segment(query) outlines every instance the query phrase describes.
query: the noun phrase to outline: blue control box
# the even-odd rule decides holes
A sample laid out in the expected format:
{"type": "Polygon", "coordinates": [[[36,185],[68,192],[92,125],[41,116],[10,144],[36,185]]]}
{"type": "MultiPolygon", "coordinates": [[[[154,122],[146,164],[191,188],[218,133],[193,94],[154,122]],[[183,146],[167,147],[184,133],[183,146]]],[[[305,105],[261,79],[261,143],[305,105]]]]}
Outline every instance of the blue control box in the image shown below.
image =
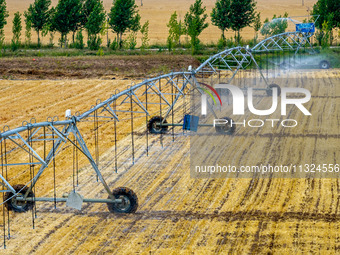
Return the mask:
{"type": "Polygon", "coordinates": [[[188,130],[192,131],[197,132],[199,120],[199,118],[198,116],[190,115],[185,115],[184,118],[183,128],[184,130],[188,130]]]}
{"type": "Polygon", "coordinates": [[[296,24],[296,30],[297,32],[306,33],[314,33],[315,31],[315,24],[313,23],[302,23],[300,24],[296,24]]]}

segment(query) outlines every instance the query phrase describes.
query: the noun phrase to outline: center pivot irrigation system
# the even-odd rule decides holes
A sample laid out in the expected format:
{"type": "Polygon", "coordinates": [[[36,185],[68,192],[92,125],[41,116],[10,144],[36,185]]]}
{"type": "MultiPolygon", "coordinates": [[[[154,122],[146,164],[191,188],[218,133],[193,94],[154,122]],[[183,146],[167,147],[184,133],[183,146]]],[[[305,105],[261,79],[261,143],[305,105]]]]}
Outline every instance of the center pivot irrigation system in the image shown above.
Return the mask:
{"type": "MultiPolygon", "coordinates": [[[[199,124],[198,119],[191,115],[193,108],[187,109],[187,96],[196,93],[209,93],[208,88],[215,92],[213,86],[217,84],[231,84],[235,78],[251,73],[259,74],[258,78],[263,82],[264,87],[256,89],[265,91],[270,97],[275,87],[280,94],[280,86],[271,83],[268,74],[268,69],[285,68],[294,66],[298,59],[297,54],[302,51],[316,54],[309,40],[315,30],[314,23],[301,23],[296,25],[296,31],[284,33],[272,36],[262,41],[252,48],[246,47],[238,47],[227,49],[209,58],[195,70],[190,67],[188,71],[174,72],[145,80],[129,87],[123,91],[117,91],[104,101],[97,100],[96,104],[83,114],[77,113],[71,116],[71,111],[67,109],[65,121],[49,117],[47,121],[38,123],[33,119],[29,122],[23,122],[21,127],[13,129],[5,126],[0,134],[1,152],[1,166],[0,183],[2,187],[3,199],[3,214],[4,242],[6,236],[10,237],[9,224],[9,210],[16,212],[25,212],[32,209],[32,219],[34,228],[35,206],[36,202],[54,202],[55,206],[59,202],[65,202],[69,206],[80,209],[83,203],[106,203],[110,212],[121,213],[134,213],[138,206],[138,198],[132,190],[122,187],[111,190],[99,167],[98,133],[100,121],[114,124],[115,170],[117,172],[117,124],[128,120],[131,124],[132,156],[133,164],[135,159],[134,142],[134,118],[145,118],[146,134],[146,155],[148,155],[149,144],[148,140],[149,134],[157,134],[162,135],[172,129],[173,134],[176,127],[181,127],[185,130],[195,131],[198,126],[213,126],[206,124],[199,124]],[[66,143],[73,148],[73,160],[78,159],[78,153],[88,159],[97,177],[107,193],[108,199],[84,198],[76,191],[74,179],[75,169],[73,173],[73,191],[62,197],[57,197],[54,191],[54,197],[39,197],[35,195],[36,186],[37,182],[47,168],[53,169],[55,190],[55,174],[56,157],[62,150],[66,143]],[[81,131],[80,124],[86,130],[94,133],[95,147],[93,156],[81,131]],[[28,169],[30,176],[25,184],[14,185],[18,169],[28,169]],[[6,232],[6,216],[8,224],[6,232]],[[181,116],[175,118],[174,114],[181,116]],[[189,121],[197,123],[192,125],[189,121]],[[291,52],[287,56],[285,52],[291,52]]],[[[218,133],[231,134],[236,130],[229,124],[214,127],[218,133]]],[[[218,118],[211,99],[208,106],[213,115],[218,118]]],[[[318,64],[322,68],[329,68],[329,64],[325,59],[318,64]]],[[[73,162],[73,166],[78,166],[78,162],[73,162]]]]}

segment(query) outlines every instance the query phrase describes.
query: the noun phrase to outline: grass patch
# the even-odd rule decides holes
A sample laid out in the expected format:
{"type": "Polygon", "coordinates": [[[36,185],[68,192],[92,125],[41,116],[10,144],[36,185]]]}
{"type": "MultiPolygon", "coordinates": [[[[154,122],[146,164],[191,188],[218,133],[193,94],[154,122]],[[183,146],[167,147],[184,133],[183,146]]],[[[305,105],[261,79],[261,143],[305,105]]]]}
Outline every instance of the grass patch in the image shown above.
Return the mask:
{"type": "MultiPolygon", "coordinates": [[[[38,45],[33,43],[28,47],[20,45],[27,48],[22,48],[13,52],[10,49],[10,44],[5,44],[1,52],[1,57],[33,57],[31,58],[40,57],[70,57],[95,56],[99,57],[115,55],[118,56],[139,56],[168,55],[187,55],[191,53],[190,44],[185,43],[169,52],[166,44],[153,44],[147,50],[133,49],[113,50],[106,48],[101,48],[100,53],[86,49],[81,50],[72,48],[65,49],[63,48],[51,47],[48,45],[42,45],[39,49],[38,45]]],[[[322,49],[318,46],[313,48],[320,53],[320,56],[326,59],[331,63],[331,67],[336,68],[340,68],[340,48],[334,47],[326,49],[322,49]]],[[[211,42],[206,44],[201,44],[201,48],[194,57],[200,62],[202,63],[211,56],[221,51],[214,42],[211,42]]],[[[260,66],[266,68],[267,62],[263,59],[268,57],[270,59],[277,57],[277,53],[255,53],[254,56],[260,66]]],[[[253,40],[241,41],[241,44],[246,45],[253,46],[254,42],[253,40]]],[[[80,66],[72,68],[74,69],[82,70],[90,68],[92,66],[80,66]]],[[[235,46],[231,39],[227,39],[228,43],[226,49],[235,46]]],[[[164,72],[166,71],[164,67],[156,67],[154,71],[164,72]]],[[[287,57],[294,54],[292,52],[284,52],[282,56],[287,57]]],[[[299,54],[299,56],[307,56],[308,53],[302,50],[299,54]]],[[[251,64],[247,68],[255,68],[255,64],[251,64]]]]}

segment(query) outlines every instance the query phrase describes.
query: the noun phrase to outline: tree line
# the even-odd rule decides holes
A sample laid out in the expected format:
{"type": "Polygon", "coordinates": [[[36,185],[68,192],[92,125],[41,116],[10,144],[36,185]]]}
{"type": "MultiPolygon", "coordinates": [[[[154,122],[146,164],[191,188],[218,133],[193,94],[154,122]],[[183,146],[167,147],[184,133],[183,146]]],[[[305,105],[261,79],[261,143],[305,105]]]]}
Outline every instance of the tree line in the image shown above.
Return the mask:
{"type": "MultiPolygon", "coordinates": [[[[217,0],[213,9],[210,15],[211,17],[212,24],[221,30],[222,34],[218,44],[222,47],[226,47],[226,42],[225,33],[228,29],[232,29],[235,33],[235,42],[239,43],[241,38],[240,31],[244,28],[251,25],[256,19],[256,11],[255,13],[256,4],[255,0],[217,0]]],[[[206,7],[202,5],[202,0],[197,0],[190,7],[184,18],[184,23],[177,21],[177,13],[175,12],[171,15],[169,23],[167,25],[169,28],[169,34],[167,42],[169,50],[178,42],[180,44],[179,38],[184,34],[187,34],[190,38],[190,42],[193,54],[200,48],[199,36],[209,25],[206,21],[208,16],[206,13],[206,7]]],[[[261,18],[259,13],[257,17],[261,18]]]]}
{"type": "MultiPolygon", "coordinates": [[[[68,35],[72,34],[72,46],[81,49],[85,47],[83,32],[85,31],[87,35],[87,46],[93,50],[99,49],[102,42],[102,36],[107,29],[111,29],[116,35],[116,39],[113,43],[117,48],[121,47],[123,41],[122,37],[124,33],[129,32],[135,33],[141,29],[144,44],[148,41],[145,33],[148,32],[148,21],[143,25],[140,24],[140,16],[134,0],[114,0],[109,14],[105,12],[102,0],[59,0],[55,7],[51,7],[51,0],[35,0],[24,13],[23,15],[18,12],[15,13],[13,23],[13,32],[12,49],[20,45],[20,39],[22,28],[22,18],[24,18],[26,43],[31,44],[32,30],[37,33],[37,44],[39,48],[41,44],[41,38],[50,33],[50,43],[53,43],[54,34],[57,32],[61,35],[59,41],[61,47],[68,47],[68,35]]],[[[8,12],[6,9],[6,0],[0,0],[0,45],[3,45],[4,39],[4,27],[7,23],[8,12]]],[[[108,42],[108,45],[112,42],[108,42]]]]}
{"type": "MultiPolygon", "coordinates": [[[[51,7],[51,0],[35,0],[23,14],[16,12],[14,16],[12,28],[13,36],[11,43],[12,50],[17,50],[21,46],[22,19],[24,19],[25,31],[25,44],[31,44],[32,29],[37,33],[37,46],[41,47],[41,38],[50,35],[50,43],[53,47],[55,32],[60,34],[59,43],[60,47],[72,47],[81,49],[85,47],[84,31],[87,36],[87,47],[92,50],[98,50],[102,43],[102,37],[107,33],[107,47],[114,49],[121,49],[124,45],[131,49],[135,48],[137,44],[137,32],[142,32],[141,45],[142,50],[148,47],[149,20],[142,25],[140,22],[141,18],[135,0],[113,0],[109,14],[105,12],[102,0],[59,0],[55,7],[51,7]],[[111,42],[108,35],[109,29],[116,34],[116,38],[111,42]],[[123,35],[129,32],[129,36],[124,40],[123,35]],[[71,35],[71,39],[67,37],[71,35]]],[[[234,38],[235,44],[239,44],[241,39],[240,33],[243,28],[252,26],[255,32],[254,39],[255,44],[258,37],[258,32],[265,36],[283,32],[288,28],[287,13],[282,16],[273,15],[273,19],[277,19],[277,22],[270,23],[268,17],[262,25],[260,13],[256,13],[256,0],[217,0],[210,14],[212,24],[221,30],[221,37],[218,42],[218,46],[222,48],[226,46],[225,32],[229,30],[234,31],[234,38]]],[[[196,53],[200,48],[199,36],[208,26],[206,9],[201,0],[195,0],[184,17],[183,21],[179,19],[176,11],[172,14],[167,25],[169,32],[167,40],[168,51],[181,44],[181,36],[186,35],[190,38],[191,52],[196,53]]],[[[316,36],[319,41],[332,37],[331,31],[335,28],[340,26],[340,0],[318,0],[313,9],[312,14],[321,16],[316,21],[316,25],[319,30],[316,36]]],[[[8,13],[6,6],[6,0],[0,0],[0,48],[4,43],[4,27],[7,23],[8,13]]]]}
{"type": "MultiPolygon", "coordinates": [[[[268,37],[277,34],[284,33],[288,27],[288,14],[286,11],[283,16],[274,14],[271,21],[267,17],[262,25],[260,12],[256,13],[256,2],[253,0],[217,0],[213,9],[210,15],[212,24],[221,30],[221,37],[217,45],[220,49],[227,45],[225,32],[229,30],[234,31],[235,45],[239,44],[241,39],[240,32],[243,28],[251,26],[254,30],[254,45],[257,41],[259,31],[263,36],[268,37]]],[[[169,27],[168,45],[169,51],[175,45],[180,45],[180,39],[181,35],[186,34],[191,38],[191,45],[194,53],[199,47],[199,41],[198,37],[203,30],[208,27],[206,9],[202,4],[202,0],[196,0],[194,4],[190,7],[189,12],[185,15],[184,24],[179,20],[176,12],[173,13],[167,26],[169,27]]],[[[340,28],[340,0],[318,0],[310,14],[312,15],[310,20],[306,19],[302,21],[305,23],[310,22],[314,22],[318,30],[315,35],[319,45],[326,46],[332,43],[334,28],[340,28]]]]}

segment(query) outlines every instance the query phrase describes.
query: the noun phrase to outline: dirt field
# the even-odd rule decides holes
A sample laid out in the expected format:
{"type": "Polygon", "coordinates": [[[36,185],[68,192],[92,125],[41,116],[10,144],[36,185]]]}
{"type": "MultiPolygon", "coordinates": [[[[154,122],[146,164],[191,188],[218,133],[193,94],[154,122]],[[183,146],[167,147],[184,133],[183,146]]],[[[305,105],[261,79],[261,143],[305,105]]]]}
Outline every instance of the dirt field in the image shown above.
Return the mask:
{"type": "MultiPolygon", "coordinates": [[[[139,0],[135,2],[139,6],[141,17],[141,21],[143,24],[146,20],[150,20],[150,43],[165,43],[168,35],[168,30],[166,26],[172,13],[176,10],[183,21],[186,12],[188,11],[189,7],[194,1],[192,0],[173,0],[171,1],[143,0],[143,5],[141,8],[139,0]]],[[[272,18],[273,14],[282,15],[287,11],[290,16],[304,16],[308,15],[307,10],[312,8],[316,0],[289,0],[285,1],[275,0],[258,0],[257,11],[261,13],[262,20],[268,17],[270,19],[272,18]],[[302,6],[302,2],[304,2],[304,6],[302,6]]],[[[15,12],[19,11],[23,13],[34,0],[8,0],[7,3],[10,16],[8,20],[8,24],[5,28],[6,40],[9,42],[12,36],[12,22],[15,12]]],[[[208,28],[204,31],[200,37],[201,40],[207,43],[211,42],[215,42],[219,39],[221,34],[219,30],[210,24],[208,28]]],[[[241,35],[243,38],[248,39],[253,38],[254,32],[252,28],[245,28],[241,35]]],[[[207,12],[209,15],[209,24],[210,22],[210,12],[216,2],[213,0],[204,0],[203,2],[206,7],[207,5],[207,12]]],[[[112,4],[112,0],[104,0],[104,6],[107,11],[109,11],[112,4]]],[[[233,35],[233,32],[228,32],[226,36],[229,37],[233,35]]],[[[57,4],[57,0],[52,0],[53,5],[57,4]]],[[[43,39],[43,42],[48,42],[48,37],[43,39]]],[[[33,32],[33,40],[36,41],[36,36],[33,32]]],[[[59,35],[57,35],[55,41],[57,44],[59,35]]],[[[109,36],[114,40],[114,35],[112,34],[109,36]]],[[[182,40],[186,40],[184,36],[182,40]]]]}
{"type": "Polygon", "coordinates": [[[183,55],[174,56],[168,55],[148,55],[144,56],[125,56],[85,57],[62,57],[54,58],[50,57],[32,58],[27,57],[23,58],[0,58],[0,78],[7,79],[85,79],[93,78],[102,79],[128,79],[132,78],[137,79],[142,79],[148,76],[156,76],[160,73],[168,73],[172,71],[187,70],[189,64],[196,68],[200,64],[198,60],[191,56],[183,55]]]}
{"type": "MultiPolygon", "coordinates": [[[[3,254],[82,254],[86,253],[97,254],[225,254],[229,253],[258,254],[276,253],[280,254],[303,253],[339,254],[339,179],[190,179],[190,137],[184,136],[178,128],[174,143],[170,135],[163,136],[163,147],[158,136],[150,136],[150,157],[145,156],[145,135],[136,136],[136,165],[131,164],[131,139],[127,133],[119,140],[119,174],[113,174],[114,164],[113,155],[114,149],[107,144],[102,150],[101,167],[110,187],[128,186],[138,194],[139,206],[137,213],[130,215],[116,215],[108,212],[106,205],[85,205],[80,213],[60,203],[55,211],[53,204],[37,203],[36,229],[31,229],[31,212],[22,214],[11,214],[11,239],[7,243],[7,250],[3,250],[3,254]]],[[[303,155],[299,160],[325,160],[329,163],[335,163],[339,158],[339,91],[340,75],[339,70],[319,71],[306,71],[295,76],[298,85],[307,78],[316,80],[303,86],[312,92],[313,102],[306,107],[314,114],[307,123],[297,111],[290,112],[303,125],[286,135],[281,128],[268,135],[268,130],[262,129],[249,136],[242,129],[238,129],[234,136],[223,137],[227,141],[223,150],[233,156],[235,163],[252,162],[258,161],[275,163],[281,159],[272,156],[288,157],[297,154],[303,155]],[[330,76],[338,81],[332,86],[329,82],[330,76]],[[304,132],[316,135],[303,137],[304,132]],[[249,153],[254,150],[269,153],[249,153]],[[271,150],[276,145],[280,151],[271,150]],[[320,148],[319,144],[328,145],[320,148]],[[320,87],[320,80],[324,81],[320,87]]],[[[115,88],[125,86],[125,81],[74,80],[73,81],[0,81],[0,95],[4,103],[0,106],[1,122],[15,126],[30,116],[39,116],[44,120],[48,115],[63,114],[66,106],[74,111],[87,109],[95,97],[104,98],[115,88]],[[19,104],[28,104],[26,95],[31,95],[30,106],[31,114],[19,104]]],[[[79,175],[80,186],[76,190],[87,197],[106,197],[102,187],[95,180],[94,171],[85,164],[79,175]]],[[[58,169],[58,195],[72,190],[71,162],[64,162],[58,169]]],[[[52,195],[50,171],[36,188],[39,195],[52,195]]],[[[268,98],[259,99],[259,105],[268,105],[268,98]]],[[[110,134],[108,128],[103,133],[110,134]]],[[[136,125],[143,126],[143,122],[136,125]]]]}

